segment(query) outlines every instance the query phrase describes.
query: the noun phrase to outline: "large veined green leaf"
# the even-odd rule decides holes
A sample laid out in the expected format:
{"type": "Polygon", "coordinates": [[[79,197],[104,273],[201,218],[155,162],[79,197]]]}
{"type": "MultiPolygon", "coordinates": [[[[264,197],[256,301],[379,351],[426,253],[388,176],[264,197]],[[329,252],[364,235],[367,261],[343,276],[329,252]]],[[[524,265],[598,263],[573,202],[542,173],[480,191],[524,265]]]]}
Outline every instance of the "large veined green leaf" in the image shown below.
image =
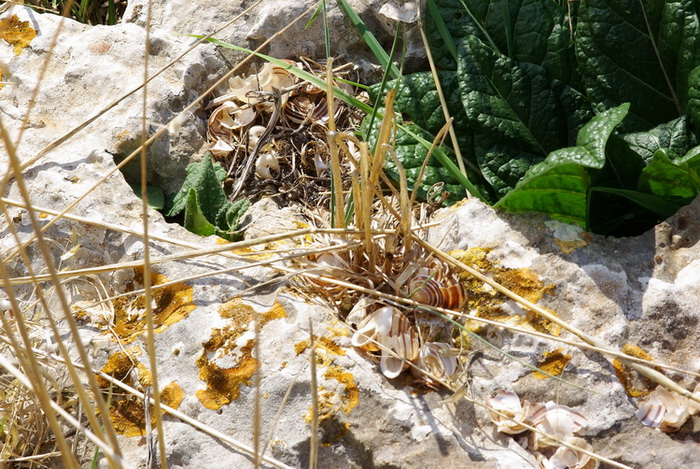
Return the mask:
{"type": "MultiPolygon", "coordinates": [[[[407,130],[399,128],[397,132],[396,153],[405,169],[409,181],[415,181],[429,150],[405,130],[421,136],[431,143],[446,123],[432,74],[428,71],[405,76],[398,84],[394,81],[387,83],[388,88],[396,87],[397,92],[394,103],[395,111],[401,116],[410,116],[410,120],[404,121],[407,130]]],[[[488,189],[482,178],[473,153],[472,132],[467,123],[458,88],[456,72],[446,71],[438,74],[443,89],[450,114],[454,118],[453,122],[470,181],[477,186],[483,195],[488,196],[488,189]]],[[[419,190],[423,193],[436,183],[443,183],[451,195],[450,201],[455,202],[464,196],[464,187],[460,187],[460,182],[451,171],[447,171],[438,154],[434,154],[427,168],[419,190]]],[[[449,144],[450,140],[446,138],[446,145],[441,148],[457,167],[456,157],[449,144]]],[[[380,89],[380,84],[369,88],[370,98],[374,100],[380,89]]],[[[395,169],[394,161],[387,161],[387,169],[392,173],[395,169]]],[[[381,124],[375,121],[375,129],[381,124]]]]}
{"type": "Polygon", "coordinates": [[[643,177],[642,182],[648,186],[652,194],[662,197],[692,200],[700,191],[700,147],[696,147],[683,157],[679,157],[671,150],[661,149],[656,152],[652,161],[643,171],[643,177]]]}
{"type": "Polygon", "coordinates": [[[690,72],[688,79],[689,86],[688,99],[688,113],[692,121],[696,128],[700,128],[700,64],[690,72]]]}
{"type": "Polygon", "coordinates": [[[513,189],[531,167],[544,160],[550,152],[573,143],[570,138],[588,119],[591,115],[586,103],[574,89],[552,79],[543,67],[530,63],[518,62],[495,51],[475,37],[467,37],[459,48],[459,83],[462,100],[468,121],[474,132],[474,144],[476,157],[485,178],[494,188],[500,198],[513,189]]]}
{"type": "Polygon", "coordinates": [[[583,127],[579,133],[576,146],[557,150],[549,154],[545,160],[532,168],[514,190],[501,199],[495,206],[514,211],[535,211],[546,213],[554,218],[586,226],[587,194],[590,183],[590,178],[586,170],[588,168],[600,169],[604,166],[606,144],[611,134],[627,115],[629,105],[625,104],[599,114],[583,127]]]}
{"type": "Polygon", "coordinates": [[[698,31],[699,25],[697,8],[693,0],[668,1],[656,0],[586,0],[579,10],[576,47],[578,62],[588,96],[599,111],[626,102],[631,102],[630,115],[622,126],[627,130],[645,130],[679,117],[684,110],[688,88],[687,77],[691,69],[697,65],[700,58],[698,31]]]}
{"type": "Polygon", "coordinates": [[[433,54],[440,70],[455,70],[457,66],[456,47],[451,47],[451,43],[458,44],[471,35],[477,37],[494,50],[517,61],[532,63],[543,66],[553,77],[568,84],[576,83],[579,77],[574,71],[574,60],[572,36],[566,15],[569,10],[551,1],[532,0],[427,0],[426,27],[433,54]]]}

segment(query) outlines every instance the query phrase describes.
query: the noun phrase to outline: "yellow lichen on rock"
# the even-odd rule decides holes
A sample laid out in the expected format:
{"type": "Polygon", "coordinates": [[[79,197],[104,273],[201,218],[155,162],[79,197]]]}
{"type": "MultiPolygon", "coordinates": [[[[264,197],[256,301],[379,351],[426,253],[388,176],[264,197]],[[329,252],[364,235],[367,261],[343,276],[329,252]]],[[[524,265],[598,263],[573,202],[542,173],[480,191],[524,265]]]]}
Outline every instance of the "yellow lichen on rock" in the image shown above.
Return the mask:
{"type": "MultiPolygon", "coordinates": [[[[477,317],[524,327],[559,336],[561,327],[534,313],[528,311],[523,314],[514,314],[505,307],[505,302],[513,302],[509,298],[469,274],[465,272],[460,274],[460,280],[466,288],[467,294],[466,310],[477,317]]],[[[488,276],[501,285],[532,303],[537,303],[546,295],[553,291],[555,285],[543,283],[536,272],[527,268],[519,268],[513,269],[501,267],[497,261],[492,261],[487,258],[490,250],[478,246],[465,251],[461,250],[452,251],[448,254],[463,263],[476,269],[488,276]]],[[[464,325],[467,330],[477,333],[483,329],[484,325],[477,320],[467,320],[464,325]]]]}
{"type": "MultiPolygon", "coordinates": [[[[618,359],[613,359],[613,365],[614,371],[618,379],[623,386],[628,396],[633,397],[640,397],[648,395],[654,390],[656,384],[647,378],[634,373],[618,359]]],[[[635,357],[651,361],[652,357],[638,346],[630,344],[625,344],[622,350],[623,353],[635,357]]]]}
{"type": "MultiPolygon", "coordinates": [[[[236,343],[238,339],[252,327],[252,323],[255,318],[255,311],[239,298],[235,298],[219,307],[219,314],[222,319],[228,320],[228,325],[213,330],[208,341],[203,344],[204,351],[196,361],[199,371],[199,378],[206,383],[206,389],[197,391],[196,396],[205,407],[215,410],[239,398],[241,385],[250,385],[250,379],[261,364],[251,355],[255,344],[253,339],[249,340],[242,346],[236,343]],[[232,363],[225,366],[216,363],[219,358],[232,359],[232,363]]],[[[275,303],[269,311],[259,315],[261,328],[270,321],[287,317],[284,309],[279,303],[275,303]]]]}
{"type": "MultiPolygon", "coordinates": [[[[104,390],[105,399],[110,403],[109,417],[117,433],[128,437],[145,435],[145,413],[142,399],[132,395],[122,392],[109,381],[97,374],[98,383],[104,390]]],[[[143,389],[152,384],[150,371],[137,359],[142,355],[141,347],[134,347],[118,352],[109,357],[108,361],[100,371],[132,387],[143,389]],[[136,373],[131,372],[135,369],[136,373]]],[[[177,409],[184,398],[184,392],[177,383],[172,382],[161,389],[161,403],[177,409]]],[[[150,411],[153,416],[153,408],[151,407],[150,411]]]]}
{"type": "Polygon", "coordinates": [[[30,27],[28,21],[20,21],[17,15],[12,15],[11,17],[3,19],[0,23],[0,37],[13,46],[15,55],[20,55],[24,48],[28,46],[37,34],[36,30],[30,27]]]}
{"type": "MultiPolygon", "coordinates": [[[[170,326],[187,317],[196,307],[193,301],[192,287],[180,282],[165,287],[152,290],[154,327],[157,333],[162,332],[170,326]]],[[[122,297],[113,301],[114,315],[114,324],[110,329],[105,330],[105,334],[116,334],[122,343],[130,343],[146,331],[146,324],[145,313],[146,307],[144,295],[140,295],[130,303],[127,298],[122,297]]],[[[151,285],[155,286],[169,282],[168,278],[153,271],[151,275],[151,285]]],[[[135,271],[135,283],[143,283],[143,269],[138,267],[135,271]]]]}
{"type": "Polygon", "coordinates": [[[560,376],[572,358],[570,354],[565,354],[561,348],[558,348],[554,350],[545,352],[543,359],[537,366],[541,371],[534,371],[533,374],[537,379],[543,379],[549,377],[548,375],[556,376],[560,376]]]}

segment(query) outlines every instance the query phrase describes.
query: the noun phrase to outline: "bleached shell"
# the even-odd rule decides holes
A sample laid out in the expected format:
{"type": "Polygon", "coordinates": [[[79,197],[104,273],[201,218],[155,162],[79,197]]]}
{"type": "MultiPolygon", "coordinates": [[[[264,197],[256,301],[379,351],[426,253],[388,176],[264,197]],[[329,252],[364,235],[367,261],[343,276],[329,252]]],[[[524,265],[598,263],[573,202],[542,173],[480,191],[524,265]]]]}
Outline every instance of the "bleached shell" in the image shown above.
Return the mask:
{"type": "Polygon", "coordinates": [[[6,311],[12,308],[11,302],[9,300],[3,299],[1,300],[0,301],[0,311],[6,311]]]}
{"type": "Polygon", "coordinates": [[[692,409],[688,399],[668,390],[662,386],[658,386],[649,396],[648,400],[642,405],[638,409],[635,414],[642,424],[650,427],[657,428],[666,433],[671,433],[679,430],[691,415],[692,409]]]}
{"type": "Polygon", "coordinates": [[[541,433],[535,433],[534,438],[535,441],[534,446],[535,448],[559,445],[558,442],[574,436],[574,434],[587,425],[587,419],[579,412],[569,407],[557,404],[551,401],[541,405],[534,409],[530,416],[531,422],[541,433]]]}
{"type": "Polygon", "coordinates": [[[248,141],[248,151],[252,152],[260,139],[266,130],[265,126],[258,125],[254,125],[248,129],[247,137],[248,141]]]}
{"type": "Polygon", "coordinates": [[[499,432],[510,434],[517,434],[528,430],[521,423],[529,423],[530,405],[528,401],[521,400],[516,393],[507,391],[499,390],[495,397],[486,399],[486,404],[489,414],[490,419],[495,423],[499,432]]]}
{"type": "Polygon", "coordinates": [[[410,322],[398,309],[390,306],[385,306],[368,315],[359,325],[352,339],[353,346],[369,351],[381,351],[380,366],[382,373],[389,378],[395,378],[408,366],[406,362],[415,360],[419,351],[419,344],[417,334],[410,322]],[[399,358],[395,357],[391,352],[395,353],[399,358]]]}
{"type": "Polygon", "coordinates": [[[422,375],[430,382],[432,382],[431,377],[423,374],[420,370],[424,370],[431,375],[439,379],[444,379],[454,374],[457,370],[457,361],[454,355],[450,353],[450,345],[442,342],[426,342],[420,349],[418,358],[416,364],[419,369],[413,368],[414,374],[422,375]]]}
{"type": "Polygon", "coordinates": [[[226,102],[214,110],[209,118],[208,124],[207,137],[210,142],[215,142],[220,138],[230,145],[234,131],[241,129],[252,123],[255,118],[255,112],[249,107],[241,107],[230,100],[226,102]]]}
{"type": "Polygon", "coordinates": [[[392,318],[395,308],[390,306],[386,306],[377,310],[366,317],[361,321],[352,337],[352,345],[359,348],[369,351],[376,351],[380,350],[379,346],[374,342],[379,342],[378,337],[379,335],[387,336],[391,327],[392,318]]]}
{"type": "Polygon", "coordinates": [[[223,158],[229,155],[233,151],[233,147],[227,142],[223,139],[217,136],[216,142],[210,149],[211,153],[217,158],[223,158]]]}
{"type": "Polygon", "coordinates": [[[266,153],[259,155],[255,163],[256,167],[256,173],[260,178],[265,179],[274,179],[280,168],[278,159],[276,154],[274,153],[266,153]]]}
{"type": "MultiPolygon", "coordinates": [[[[561,446],[548,458],[538,453],[538,461],[543,469],[595,469],[599,465],[598,461],[592,458],[586,453],[565,446],[561,446]]],[[[565,440],[566,443],[581,449],[588,451],[592,451],[592,446],[583,439],[578,437],[572,437],[565,440]]]]}

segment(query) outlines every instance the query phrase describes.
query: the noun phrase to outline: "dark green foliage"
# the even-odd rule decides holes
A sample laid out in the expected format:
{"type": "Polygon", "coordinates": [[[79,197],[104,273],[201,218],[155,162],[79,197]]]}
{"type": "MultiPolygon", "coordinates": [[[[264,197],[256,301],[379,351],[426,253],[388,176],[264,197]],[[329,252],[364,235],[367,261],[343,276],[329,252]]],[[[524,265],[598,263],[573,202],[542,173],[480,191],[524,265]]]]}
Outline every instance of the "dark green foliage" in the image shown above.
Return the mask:
{"type": "MultiPolygon", "coordinates": [[[[469,179],[487,201],[510,210],[536,210],[604,234],[627,235],[645,231],[697,196],[700,161],[697,132],[700,125],[700,23],[697,4],[694,0],[587,0],[578,2],[535,0],[427,0],[426,28],[449,111],[453,118],[469,179]]],[[[388,84],[398,88],[396,107],[413,132],[430,141],[445,123],[431,74],[421,72],[388,84]]],[[[405,131],[400,131],[397,154],[408,169],[419,167],[424,153],[405,131]]],[[[458,198],[464,193],[453,174],[445,172],[440,161],[434,158],[424,188],[443,176],[447,188],[458,198]]],[[[454,152],[446,145],[442,151],[454,159],[454,152]]]]}

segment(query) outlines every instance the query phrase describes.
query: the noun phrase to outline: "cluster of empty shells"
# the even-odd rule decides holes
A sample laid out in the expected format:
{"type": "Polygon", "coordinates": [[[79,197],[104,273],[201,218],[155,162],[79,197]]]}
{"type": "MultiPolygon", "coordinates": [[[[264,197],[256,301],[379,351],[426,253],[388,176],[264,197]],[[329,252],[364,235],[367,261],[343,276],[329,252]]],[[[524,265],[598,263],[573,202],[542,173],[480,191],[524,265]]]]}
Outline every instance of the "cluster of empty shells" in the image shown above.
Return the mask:
{"type": "MultiPolygon", "coordinates": [[[[678,431],[690,417],[700,413],[700,403],[671,391],[661,386],[657,386],[654,390],[640,406],[635,414],[641,423],[649,427],[656,428],[666,433],[670,433],[678,431]]],[[[693,395],[700,398],[700,382],[694,389],[693,395]]]]}
{"type": "Polygon", "coordinates": [[[543,469],[595,469],[599,462],[586,453],[592,451],[591,445],[575,434],[587,425],[587,419],[576,410],[550,401],[546,403],[532,403],[526,400],[522,400],[513,392],[499,391],[494,397],[486,400],[486,405],[491,419],[499,432],[513,435],[521,446],[532,452],[543,469]]]}
{"type": "MultiPolygon", "coordinates": [[[[329,119],[326,92],[314,85],[300,80],[287,68],[267,62],[249,76],[234,76],[228,82],[228,92],[210,102],[208,108],[214,108],[209,118],[207,136],[211,153],[229,169],[229,175],[235,176],[236,168],[243,166],[248,157],[255,153],[255,173],[259,179],[277,179],[280,175],[281,160],[286,156],[281,154],[275,141],[303,130],[318,127],[321,131],[320,136],[324,137],[326,125],[329,119]],[[260,141],[260,147],[255,151],[260,141]]],[[[315,148],[304,147],[317,145],[320,139],[311,139],[300,151],[310,153],[318,177],[329,165],[323,158],[323,152],[315,148]]],[[[288,61],[291,67],[312,69],[317,74],[323,70],[321,65],[288,61]]],[[[343,111],[336,99],[336,118],[343,111]]]]}
{"type": "MultiPolygon", "coordinates": [[[[436,387],[453,377],[459,368],[459,351],[452,341],[452,325],[421,308],[395,304],[389,301],[363,296],[355,303],[346,319],[348,323],[355,324],[356,329],[352,337],[352,345],[366,353],[369,358],[378,361],[382,374],[392,380],[409,368],[414,376],[428,386],[436,387]]],[[[452,276],[446,267],[434,262],[427,267],[416,267],[411,263],[398,275],[378,275],[375,283],[367,275],[363,279],[370,283],[371,288],[391,294],[398,293],[403,297],[425,306],[461,311],[466,302],[466,292],[462,284],[452,276]]],[[[326,275],[346,274],[352,270],[349,263],[335,254],[323,254],[316,259],[317,271],[326,275]]],[[[341,292],[330,292],[337,295],[341,292]]]]}

